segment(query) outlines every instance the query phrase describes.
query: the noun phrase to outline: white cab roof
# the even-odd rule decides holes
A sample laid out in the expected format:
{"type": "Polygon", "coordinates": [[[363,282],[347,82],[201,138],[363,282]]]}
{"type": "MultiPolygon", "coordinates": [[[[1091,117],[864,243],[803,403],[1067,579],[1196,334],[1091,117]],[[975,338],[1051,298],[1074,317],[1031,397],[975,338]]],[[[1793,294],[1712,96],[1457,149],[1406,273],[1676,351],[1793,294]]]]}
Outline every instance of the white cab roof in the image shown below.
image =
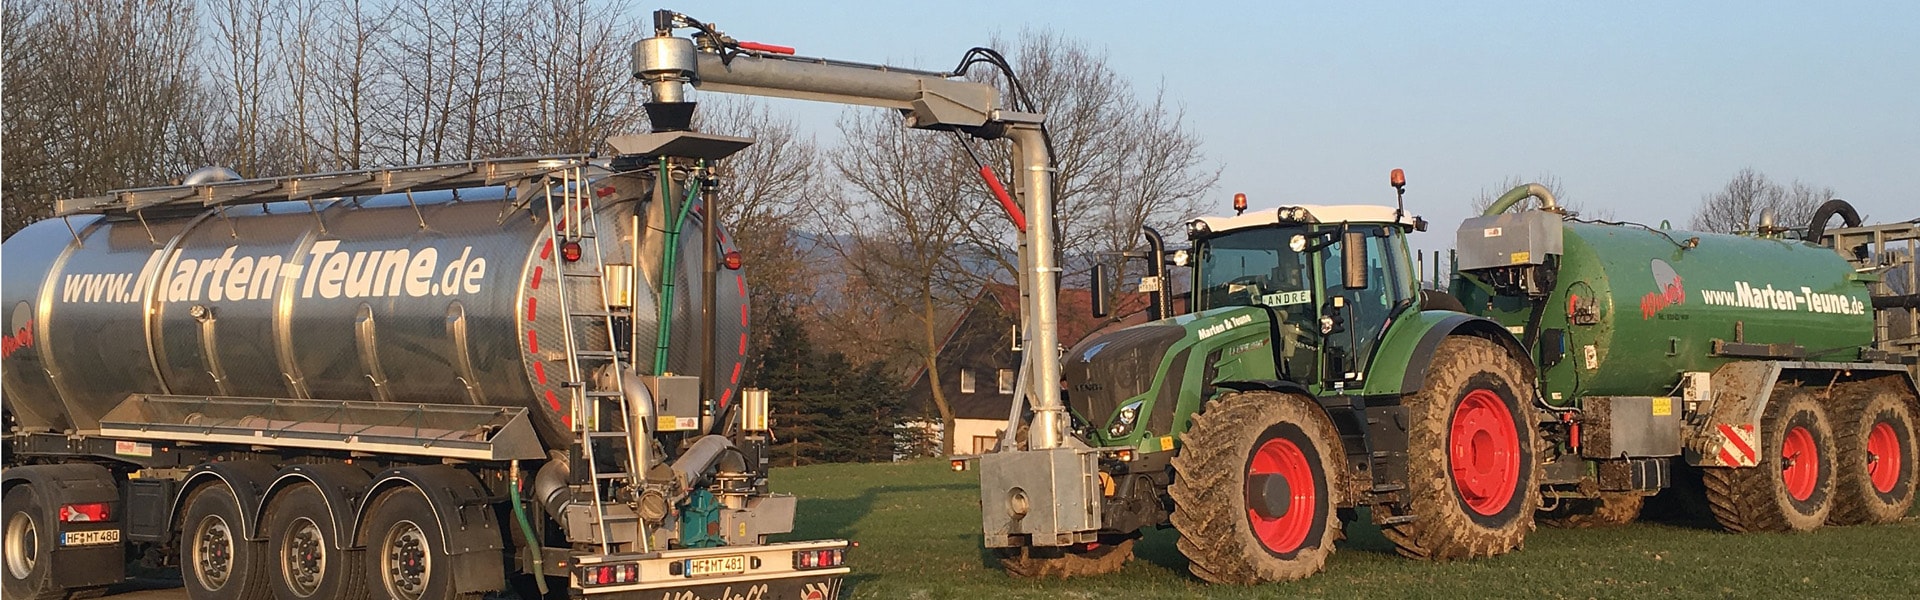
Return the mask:
{"type": "MultiPolygon", "coordinates": [[[[1239,229],[1281,224],[1280,213],[1303,208],[1310,217],[1309,222],[1326,223],[1357,222],[1374,223],[1397,223],[1410,227],[1415,225],[1416,216],[1410,213],[1402,213],[1396,218],[1396,207],[1380,205],[1315,205],[1297,204],[1272,208],[1256,209],[1237,216],[1209,216],[1197,218],[1212,232],[1221,232],[1239,229]]],[[[1293,218],[1286,222],[1296,222],[1293,218]]]]}

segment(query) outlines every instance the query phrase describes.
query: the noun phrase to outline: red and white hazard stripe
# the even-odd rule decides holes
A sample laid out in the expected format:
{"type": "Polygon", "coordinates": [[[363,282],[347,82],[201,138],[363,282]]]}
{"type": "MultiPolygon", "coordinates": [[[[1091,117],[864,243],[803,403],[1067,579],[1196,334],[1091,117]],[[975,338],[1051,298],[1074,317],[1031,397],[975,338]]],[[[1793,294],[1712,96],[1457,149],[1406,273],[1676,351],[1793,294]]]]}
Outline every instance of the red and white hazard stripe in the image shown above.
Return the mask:
{"type": "Polygon", "coordinates": [[[1717,428],[1723,439],[1718,452],[1718,457],[1724,466],[1749,467],[1758,465],[1758,442],[1754,426],[1750,424],[1736,426],[1718,423],[1717,428]]]}

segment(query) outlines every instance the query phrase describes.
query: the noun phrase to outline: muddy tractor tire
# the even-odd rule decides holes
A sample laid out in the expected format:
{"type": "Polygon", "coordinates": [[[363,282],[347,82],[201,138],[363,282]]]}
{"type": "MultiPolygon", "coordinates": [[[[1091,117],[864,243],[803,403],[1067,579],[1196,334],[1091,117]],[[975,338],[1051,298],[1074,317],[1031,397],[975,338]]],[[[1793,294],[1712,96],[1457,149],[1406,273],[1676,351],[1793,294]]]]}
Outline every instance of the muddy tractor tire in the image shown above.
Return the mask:
{"type": "Polygon", "coordinates": [[[1634,493],[1619,493],[1607,492],[1595,498],[1563,499],[1551,510],[1541,511],[1535,518],[1542,524],[1557,528],[1596,528],[1620,526],[1631,523],[1639,517],[1646,500],[1646,495],[1634,493]]]}
{"type": "Polygon", "coordinates": [[[1915,504],[1917,472],[1920,468],[1920,454],[1916,453],[1916,425],[1913,405],[1902,392],[1876,391],[1857,398],[1840,410],[1834,428],[1838,459],[1836,499],[1828,524],[1843,525],[1891,523],[1905,517],[1915,504]]]}
{"type": "Polygon", "coordinates": [[[1504,554],[1520,547],[1535,525],[1535,513],[1540,505],[1538,454],[1539,443],[1532,406],[1535,388],[1522,363],[1493,341],[1475,337],[1449,337],[1437,347],[1422,390],[1404,399],[1410,418],[1406,512],[1413,519],[1383,526],[1382,531],[1404,557],[1435,560],[1466,559],[1504,554]]]}
{"type": "Polygon", "coordinates": [[[1836,448],[1834,431],[1824,408],[1808,393],[1797,388],[1777,387],[1765,412],[1760,429],[1759,465],[1751,468],[1703,468],[1703,481],[1709,505],[1716,521],[1730,532],[1779,531],[1810,531],[1823,525],[1833,509],[1836,492],[1836,448]]]}
{"type": "Polygon", "coordinates": [[[1176,473],[1169,491],[1176,505],[1170,519],[1180,535],[1176,546],[1189,560],[1192,574],[1209,582],[1242,585],[1301,579],[1323,570],[1341,535],[1342,523],[1337,510],[1344,454],[1336,429],[1315,404],[1305,396],[1265,391],[1234,392],[1208,402],[1204,411],[1193,416],[1180,453],[1171,460],[1176,473]]]}
{"type": "Polygon", "coordinates": [[[1105,542],[1082,548],[1077,547],[1061,548],[1026,547],[994,550],[1002,569],[1011,576],[1021,578],[1069,578],[1110,574],[1120,571],[1133,557],[1133,546],[1137,538],[1130,536],[1109,543],[1105,542]]]}

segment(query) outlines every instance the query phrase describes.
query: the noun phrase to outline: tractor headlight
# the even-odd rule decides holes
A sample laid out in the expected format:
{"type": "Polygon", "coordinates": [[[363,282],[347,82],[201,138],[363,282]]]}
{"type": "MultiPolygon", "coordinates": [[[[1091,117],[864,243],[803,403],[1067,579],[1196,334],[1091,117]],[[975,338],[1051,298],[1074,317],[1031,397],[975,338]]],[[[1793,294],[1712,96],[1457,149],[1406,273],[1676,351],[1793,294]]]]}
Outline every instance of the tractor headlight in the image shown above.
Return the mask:
{"type": "Polygon", "coordinates": [[[1135,401],[1124,406],[1118,411],[1113,422],[1108,431],[1110,437],[1123,437],[1132,431],[1138,420],[1138,412],[1145,401],[1135,401]]]}

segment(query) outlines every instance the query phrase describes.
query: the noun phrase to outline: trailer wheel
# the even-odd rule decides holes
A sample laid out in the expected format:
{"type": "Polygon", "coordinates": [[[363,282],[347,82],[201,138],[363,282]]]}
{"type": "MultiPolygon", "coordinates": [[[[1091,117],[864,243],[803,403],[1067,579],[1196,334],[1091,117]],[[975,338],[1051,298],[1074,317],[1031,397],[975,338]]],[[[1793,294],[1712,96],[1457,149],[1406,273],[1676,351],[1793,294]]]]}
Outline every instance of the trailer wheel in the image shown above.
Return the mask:
{"type": "Polygon", "coordinates": [[[1589,528],[1621,526],[1632,522],[1638,519],[1647,497],[1637,493],[1625,493],[1607,492],[1595,498],[1577,498],[1562,499],[1559,505],[1552,510],[1541,511],[1536,517],[1539,522],[1556,528],[1589,528]]]}
{"type": "Polygon", "coordinates": [[[1733,532],[1766,531],[1808,531],[1823,525],[1832,510],[1835,491],[1835,449],[1833,432],[1824,409],[1807,393],[1796,388],[1777,388],[1761,422],[1760,464],[1749,468],[1703,468],[1703,479],[1711,512],[1723,528],[1733,532]]]}
{"type": "Polygon", "coordinates": [[[265,600],[273,596],[265,575],[270,562],[264,542],[247,541],[238,499],[225,485],[211,484],[198,487],[187,500],[180,535],[182,580],[188,596],[194,600],[265,600]]]}
{"type": "Polygon", "coordinates": [[[1133,557],[1133,548],[1137,535],[1130,536],[1081,547],[1058,548],[1030,547],[995,549],[995,555],[1003,569],[1011,576],[1022,578],[1068,578],[1116,573],[1133,557]]]}
{"type": "Polygon", "coordinates": [[[57,533],[49,507],[42,507],[30,484],[21,484],[7,491],[4,496],[4,569],[0,569],[0,575],[4,575],[4,596],[8,598],[27,598],[37,600],[51,600],[65,597],[67,591],[53,585],[51,573],[51,553],[57,543],[54,537],[57,533]]]}
{"type": "Polygon", "coordinates": [[[1845,525],[1894,522],[1904,517],[1914,506],[1916,487],[1916,469],[1920,467],[1920,455],[1916,455],[1914,411],[1904,397],[1893,392],[1877,392],[1860,399],[1855,405],[1845,408],[1834,432],[1838,456],[1837,498],[1828,523],[1845,525]]]}
{"type": "Polygon", "coordinates": [[[458,598],[480,598],[481,594],[455,594],[450,561],[440,546],[443,539],[440,525],[427,499],[419,490],[411,487],[400,487],[380,496],[369,510],[366,529],[361,538],[367,545],[364,552],[365,570],[373,598],[400,600],[450,600],[458,598]]]}
{"type": "Polygon", "coordinates": [[[1409,413],[1407,504],[1412,520],[1384,525],[1382,531],[1402,555],[1414,558],[1448,560],[1500,555],[1520,547],[1532,528],[1540,501],[1537,455],[1538,438],[1531,415],[1532,383],[1521,365],[1497,343],[1477,337],[1453,336],[1439,344],[1422,390],[1403,399],[1409,413]]]}
{"type": "Polygon", "coordinates": [[[1190,562],[1190,571],[1197,577],[1213,583],[1251,584],[1301,579],[1323,570],[1342,529],[1334,497],[1339,493],[1344,453],[1336,429],[1310,401],[1298,395],[1261,391],[1231,393],[1208,402],[1205,410],[1193,416],[1179,453],[1171,461],[1176,474],[1169,492],[1176,504],[1170,519],[1180,534],[1177,545],[1190,562]]]}
{"type": "Polygon", "coordinates": [[[336,598],[360,600],[368,596],[362,552],[338,549],[332,513],[319,491],[311,484],[297,484],[278,494],[271,502],[264,518],[271,556],[276,566],[268,570],[276,597],[283,600],[299,598],[336,598]]]}

